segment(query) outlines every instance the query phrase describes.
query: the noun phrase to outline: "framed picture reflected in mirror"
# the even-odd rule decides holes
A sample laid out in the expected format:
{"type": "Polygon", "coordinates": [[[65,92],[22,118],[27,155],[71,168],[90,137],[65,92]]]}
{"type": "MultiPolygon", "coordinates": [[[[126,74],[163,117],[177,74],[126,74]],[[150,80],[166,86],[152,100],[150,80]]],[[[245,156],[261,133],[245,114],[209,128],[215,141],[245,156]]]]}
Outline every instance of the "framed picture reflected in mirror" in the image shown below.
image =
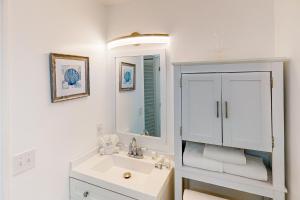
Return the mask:
{"type": "Polygon", "coordinates": [[[120,67],[119,89],[121,91],[130,91],[135,90],[136,86],[136,65],[134,64],[123,62],[121,62],[120,67]]]}

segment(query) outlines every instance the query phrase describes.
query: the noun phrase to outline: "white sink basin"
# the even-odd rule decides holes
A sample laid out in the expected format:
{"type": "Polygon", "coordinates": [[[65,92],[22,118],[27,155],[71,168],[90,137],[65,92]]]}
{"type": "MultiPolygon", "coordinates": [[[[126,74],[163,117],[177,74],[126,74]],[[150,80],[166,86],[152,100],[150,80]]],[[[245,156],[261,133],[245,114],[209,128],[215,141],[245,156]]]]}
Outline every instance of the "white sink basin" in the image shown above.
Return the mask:
{"type": "Polygon", "coordinates": [[[80,161],[73,162],[71,170],[70,177],[95,185],[99,187],[111,190],[135,199],[148,200],[165,199],[164,194],[165,189],[172,187],[172,176],[173,169],[155,169],[155,162],[149,157],[145,156],[145,159],[136,159],[127,156],[126,151],[119,154],[101,156],[97,154],[89,157],[86,159],[80,159],[80,161]],[[124,178],[124,173],[128,173],[132,176],[124,178]]]}
{"type": "Polygon", "coordinates": [[[129,158],[131,157],[125,157],[113,155],[109,156],[107,156],[103,159],[101,159],[97,165],[92,168],[92,169],[100,172],[103,173],[111,174],[113,176],[117,175],[114,173],[119,171],[123,172],[127,171],[134,172],[145,175],[149,175],[152,171],[153,169],[153,165],[152,163],[142,162],[140,160],[129,158]]]}

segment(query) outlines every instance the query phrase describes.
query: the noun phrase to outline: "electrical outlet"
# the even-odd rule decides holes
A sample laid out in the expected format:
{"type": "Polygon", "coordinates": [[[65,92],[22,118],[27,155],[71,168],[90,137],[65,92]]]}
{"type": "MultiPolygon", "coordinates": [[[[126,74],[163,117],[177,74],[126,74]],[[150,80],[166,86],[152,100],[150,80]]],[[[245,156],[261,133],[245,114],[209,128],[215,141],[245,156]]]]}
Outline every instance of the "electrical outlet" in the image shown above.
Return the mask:
{"type": "Polygon", "coordinates": [[[35,150],[31,150],[14,156],[13,161],[13,174],[16,175],[20,174],[31,169],[35,167],[35,150]]]}

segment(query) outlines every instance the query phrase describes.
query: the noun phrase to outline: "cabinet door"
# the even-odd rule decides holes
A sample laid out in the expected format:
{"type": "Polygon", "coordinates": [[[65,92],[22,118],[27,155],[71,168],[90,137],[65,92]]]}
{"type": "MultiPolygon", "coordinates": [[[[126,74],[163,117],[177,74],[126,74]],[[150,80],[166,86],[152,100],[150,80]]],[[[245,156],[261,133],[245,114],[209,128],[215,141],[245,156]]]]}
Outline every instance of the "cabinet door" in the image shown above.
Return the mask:
{"type": "Polygon", "coordinates": [[[223,110],[223,145],[226,146],[270,152],[272,151],[272,141],[271,118],[271,101],[270,72],[250,72],[248,73],[226,73],[222,74],[222,88],[223,110]]]}
{"type": "Polygon", "coordinates": [[[106,189],[102,188],[71,178],[70,181],[70,194],[71,200],[134,200],[134,199],[106,189]]]}
{"type": "Polygon", "coordinates": [[[182,139],[185,140],[213,144],[222,145],[222,130],[221,123],[222,125],[221,104],[221,74],[183,74],[182,77],[182,139]]]}

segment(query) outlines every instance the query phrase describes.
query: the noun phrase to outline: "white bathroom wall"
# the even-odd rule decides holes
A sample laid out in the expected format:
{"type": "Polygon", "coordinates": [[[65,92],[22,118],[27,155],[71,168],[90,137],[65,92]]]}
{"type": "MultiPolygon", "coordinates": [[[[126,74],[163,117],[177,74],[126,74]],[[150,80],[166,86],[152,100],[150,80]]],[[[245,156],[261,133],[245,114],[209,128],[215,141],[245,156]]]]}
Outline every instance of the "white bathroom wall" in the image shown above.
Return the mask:
{"type": "Polygon", "coordinates": [[[300,20],[300,0],[275,0],[275,28],[276,56],[281,56],[288,57],[290,60],[285,67],[285,94],[286,112],[285,116],[286,134],[286,170],[287,174],[288,200],[296,200],[300,199],[299,187],[300,183],[300,156],[299,158],[300,148],[299,144],[300,138],[299,132],[300,128],[299,120],[300,116],[300,64],[300,20]]]}
{"type": "Polygon", "coordinates": [[[214,0],[150,0],[133,0],[124,4],[111,6],[109,10],[108,29],[108,39],[130,34],[134,31],[142,33],[168,33],[172,36],[169,55],[172,61],[183,61],[222,58],[239,58],[260,57],[273,56],[274,46],[273,13],[273,0],[228,0],[224,1],[214,0]]]}
{"type": "Polygon", "coordinates": [[[1,109],[0,117],[1,123],[0,128],[1,140],[1,148],[0,152],[2,157],[1,158],[2,166],[1,164],[2,176],[0,179],[2,183],[1,191],[3,196],[1,196],[4,200],[9,199],[9,190],[10,186],[9,184],[10,176],[9,172],[10,168],[9,151],[10,147],[9,140],[9,134],[8,129],[9,131],[8,123],[9,109],[7,105],[9,100],[8,95],[8,89],[7,87],[8,77],[7,75],[8,69],[6,61],[6,52],[5,50],[6,42],[5,38],[7,34],[5,30],[7,24],[6,20],[7,16],[7,2],[4,0],[0,0],[1,6],[0,11],[1,9],[0,15],[1,21],[0,36],[1,34],[0,47],[1,54],[0,63],[0,111],[1,109]]]}
{"type": "MultiPolygon", "coordinates": [[[[270,57],[274,56],[274,19],[273,0],[229,0],[225,1],[213,0],[154,0],[150,1],[144,0],[133,0],[124,4],[110,6],[108,12],[108,30],[107,34],[109,39],[128,34],[135,31],[142,33],[169,33],[171,36],[171,43],[167,47],[168,52],[167,81],[167,100],[168,126],[169,152],[173,154],[173,90],[172,86],[173,78],[173,70],[170,62],[221,59],[230,59],[270,57]]],[[[260,200],[262,197],[225,190],[221,193],[234,197],[241,197],[248,200],[260,200]]],[[[200,185],[195,183],[190,183],[195,189],[200,185]]],[[[213,192],[216,188],[208,188],[213,192]]]]}
{"type": "Polygon", "coordinates": [[[0,0],[0,199],[4,199],[4,169],[3,171],[4,159],[4,137],[3,118],[4,114],[3,113],[3,99],[2,101],[3,95],[3,81],[2,83],[3,77],[2,79],[3,73],[3,2],[4,1],[0,0]]]}
{"type": "Polygon", "coordinates": [[[69,199],[68,181],[69,161],[77,155],[83,153],[96,143],[96,123],[107,124],[106,112],[108,111],[105,106],[109,100],[105,96],[114,89],[107,86],[105,60],[105,37],[106,29],[105,8],[101,5],[99,0],[28,0],[24,1],[14,0],[5,0],[6,5],[5,50],[7,67],[9,71],[5,74],[8,78],[9,101],[7,105],[9,110],[10,160],[7,162],[11,163],[13,155],[32,149],[36,149],[36,168],[14,177],[10,172],[10,200],[65,200],[69,199]],[[50,100],[49,57],[50,52],[90,56],[90,77],[91,97],[84,98],[52,104],[50,100]]]}
{"type": "Polygon", "coordinates": [[[116,115],[116,119],[117,129],[121,132],[130,132],[142,134],[145,128],[144,109],[144,81],[143,60],[143,56],[136,56],[134,57],[121,57],[116,59],[116,83],[119,88],[119,78],[120,72],[119,68],[122,62],[134,64],[136,65],[136,86],[135,90],[131,91],[122,91],[116,90],[116,108],[117,110],[116,115]]]}
{"type": "MultiPolygon", "coordinates": [[[[110,39],[120,36],[127,35],[135,31],[142,33],[169,33],[171,36],[171,44],[167,46],[168,52],[167,81],[167,111],[168,115],[167,119],[168,139],[170,144],[169,148],[169,152],[173,153],[173,90],[172,86],[173,78],[173,70],[170,62],[216,59],[252,58],[269,57],[274,55],[274,35],[273,0],[228,0],[224,1],[214,0],[154,0],[150,1],[144,0],[133,0],[125,4],[113,5],[108,8],[108,28],[107,37],[110,39]]],[[[131,47],[134,48],[142,48],[140,47],[131,47]]]]}

